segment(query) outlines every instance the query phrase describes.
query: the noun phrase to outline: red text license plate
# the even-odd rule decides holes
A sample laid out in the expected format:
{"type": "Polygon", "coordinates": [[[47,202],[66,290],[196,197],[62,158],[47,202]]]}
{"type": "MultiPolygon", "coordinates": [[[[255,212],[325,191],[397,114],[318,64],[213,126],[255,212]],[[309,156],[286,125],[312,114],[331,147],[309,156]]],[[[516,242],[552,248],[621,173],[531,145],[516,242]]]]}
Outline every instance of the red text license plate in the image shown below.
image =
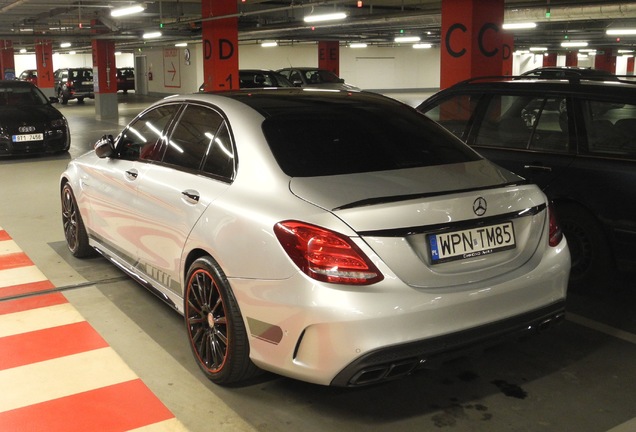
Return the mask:
{"type": "Polygon", "coordinates": [[[506,250],[516,248],[516,243],[512,221],[499,224],[457,231],[452,231],[428,235],[432,264],[440,263],[455,260],[465,259],[482,256],[506,250]]]}

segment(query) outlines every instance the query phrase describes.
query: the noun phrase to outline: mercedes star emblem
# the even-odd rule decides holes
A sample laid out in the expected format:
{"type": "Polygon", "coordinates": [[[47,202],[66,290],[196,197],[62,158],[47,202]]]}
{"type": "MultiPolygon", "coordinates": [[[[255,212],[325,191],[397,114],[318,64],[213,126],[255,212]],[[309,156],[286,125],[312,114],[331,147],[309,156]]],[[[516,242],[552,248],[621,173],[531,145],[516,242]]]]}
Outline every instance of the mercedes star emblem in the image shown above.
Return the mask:
{"type": "Polygon", "coordinates": [[[474,202],[473,205],[473,209],[474,213],[478,216],[483,216],[486,212],[487,208],[487,204],[486,200],[482,197],[478,197],[474,202]]]}

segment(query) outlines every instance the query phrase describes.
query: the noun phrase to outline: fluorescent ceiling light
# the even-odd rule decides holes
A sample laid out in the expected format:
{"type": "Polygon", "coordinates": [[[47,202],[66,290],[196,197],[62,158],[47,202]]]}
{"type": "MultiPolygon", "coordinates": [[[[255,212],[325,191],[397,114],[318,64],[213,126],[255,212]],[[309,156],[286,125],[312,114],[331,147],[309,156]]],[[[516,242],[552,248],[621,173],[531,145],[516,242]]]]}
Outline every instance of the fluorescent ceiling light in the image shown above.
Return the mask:
{"type": "Polygon", "coordinates": [[[111,13],[110,13],[112,17],[118,17],[132,14],[141,12],[145,10],[145,6],[138,4],[134,4],[129,6],[118,8],[111,10],[111,13]]]}
{"type": "Polygon", "coordinates": [[[398,43],[405,42],[403,43],[412,42],[419,42],[421,38],[418,36],[398,36],[400,37],[395,37],[394,41],[398,43]]]}
{"type": "Polygon", "coordinates": [[[502,25],[503,29],[507,30],[514,29],[532,29],[537,27],[537,24],[533,22],[527,22],[523,23],[505,23],[502,25]]]}
{"type": "Polygon", "coordinates": [[[304,17],[304,21],[308,23],[317,22],[330,21],[337,20],[341,20],[347,18],[347,14],[343,12],[338,12],[336,13],[323,14],[309,15],[304,17]]]}
{"type": "Polygon", "coordinates": [[[519,50],[515,51],[515,54],[521,55],[524,54],[528,54],[531,52],[528,50],[519,50]]]}
{"type": "Polygon", "coordinates": [[[75,55],[76,53],[76,51],[71,51],[67,54],[71,55],[75,55]]]}
{"type": "Polygon", "coordinates": [[[619,49],[617,52],[621,54],[633,53],[634,51],[635,50],[623,49],[619,49]]]}
{"type": "Polygon", "coordinates": [[[575,41],[571,42],[562,42],[561,45],[563,47],[584,47],[588,46],[588,42],[580,41],[575,41]]]}
{"type": "Polygon", "coordinates": [[[146,39],[157,38],[162,36],[162,33],[158,31],[154,31],[156,32],[151,32],[145,33],[143,34],[143,38],[146,39]]]}
{"type": "Polygon", "coordinates": [[[274,47],[278,46],[278,43],[275,41],[267,41],[262,43],[261,42],[261,47],[274,47]]]}
{"type": "Polygon", "coordinates": [[[432,47],[432,45],[428,43],[416,43],[418,44],[413,44],[413,48],[416,49],[428,49],[432,47]]]}
{"type": "Polygon", "coordinates": [[[351,48],[366,48],[367,46],[367,44],[365,43],[350,43],[349,46],[351,48]]]}
{"type": "Polygon", "coordinates": [[[123,54],[122,53],[121,51],[115,51],[114,54],[115,56],[119,56],[123,54]]]}
{"type": "Polygon", "coordinates": [[[592,53],[596,54],[594,53],[596,53],[596,49],[580,49],[579,52],[591,54],[592,53]]]}
{"type": "Polygon", "coordinates": [[[608,29],[606,32],[607,35],[635,35],[636,33],[636,29],[630,28],[625,28],[621,29],[608,29]]]}
{"type": "Polygon", "coordinates": [[[27,52],[28,51],[24,48],[21,48],[19,52],[23,54],[27,52]]]}
{"type": "Polygon", "coordinates": [[[577,56],[579,58],[588,58],[588,55],[583,53],[578,53],[577,56]]]}
{"type": "Polygon", "coordinates": [[[183,42],[181,43],[177,43],[173,46],[178,47],[184,47],[188,46],[188,43],[187,42],[183,42]]]}
{"type": "Polygon", "coordinates": [[[546,47],[531,47],[528,49],[532,52],[541,52],[546,51],[549,49],[546,47]]]}
{"type": "Polygon", "coordinates": [[[60,47],[63,48],[67,48],[71,46],[71,43],[69,42],[64,42],[60,44],[60,47]]]}

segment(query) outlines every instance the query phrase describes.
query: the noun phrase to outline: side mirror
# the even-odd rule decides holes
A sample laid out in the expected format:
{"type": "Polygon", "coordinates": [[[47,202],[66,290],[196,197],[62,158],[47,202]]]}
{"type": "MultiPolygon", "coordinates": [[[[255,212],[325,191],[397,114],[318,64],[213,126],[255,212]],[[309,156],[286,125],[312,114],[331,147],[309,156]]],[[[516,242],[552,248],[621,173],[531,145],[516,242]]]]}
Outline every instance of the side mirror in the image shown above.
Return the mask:
{"type": "Polygon", "coordinates": [[[104,158],[111,157],[114,153],[115,155],[114,139],[112,135],[105,135],[95,143],[94,148],[96,155],[100,158],[104,158]]]}

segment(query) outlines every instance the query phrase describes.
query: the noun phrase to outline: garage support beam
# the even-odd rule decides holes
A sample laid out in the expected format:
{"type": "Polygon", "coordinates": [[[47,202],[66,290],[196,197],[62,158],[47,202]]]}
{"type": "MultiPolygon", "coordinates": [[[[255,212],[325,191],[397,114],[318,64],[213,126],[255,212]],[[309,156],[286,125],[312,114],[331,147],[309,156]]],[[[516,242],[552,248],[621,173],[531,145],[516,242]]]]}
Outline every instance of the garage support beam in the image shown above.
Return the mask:
{"type": "Polygon", "coordinates": [[[2,79],[9,80],[15,79],[15,70],[14,51],[13,44],[11,40],[2,40],[0,43],[0,66],[2,73],[2,79]]]}
{"type": "Polygon", "coordinates": [[[239,89],[238,61],[239,57],[238,48],[238,18],[234,17],[237,12],[237,3],[233,1],[202,0],[202,18],[228,15],[233,17],[222,19],[202,22],[204,89],[208,91],[216,91],[239,89]]]}
{"type": "Polygon", "coordinates": [[[100,39],[92,40],[93,73],[96,119],[118,118],[117,89],[115,53],[115,46],[114,42],[100,39]]]}
{"type": "Polygon", "coordinates": [[[35,46],[36,65],[38,80],[38,87],[43,91],[46,96],[57,96],[55,93],[54,77],[53,73],[54,73],[52,61],[53,48],[51,40],[37,40],[35,46]]]}
{"type": "Polygon", "coordinates": [[[460,81],[473,77],[484,76],[501,75],[503,68],[503,33],[502,28],[504,16],[504,0],[442,0],[441,69],[440,80],[441,88],[446,88],[460,81]]]}
{"type": "Polygon", "coordinates": [[[321,69],[325,69],[330,71],[334,73],[338,76],[340,75],[339,70],[339,41],[319,41],[318,50],[318,67],[321,69]]]}

